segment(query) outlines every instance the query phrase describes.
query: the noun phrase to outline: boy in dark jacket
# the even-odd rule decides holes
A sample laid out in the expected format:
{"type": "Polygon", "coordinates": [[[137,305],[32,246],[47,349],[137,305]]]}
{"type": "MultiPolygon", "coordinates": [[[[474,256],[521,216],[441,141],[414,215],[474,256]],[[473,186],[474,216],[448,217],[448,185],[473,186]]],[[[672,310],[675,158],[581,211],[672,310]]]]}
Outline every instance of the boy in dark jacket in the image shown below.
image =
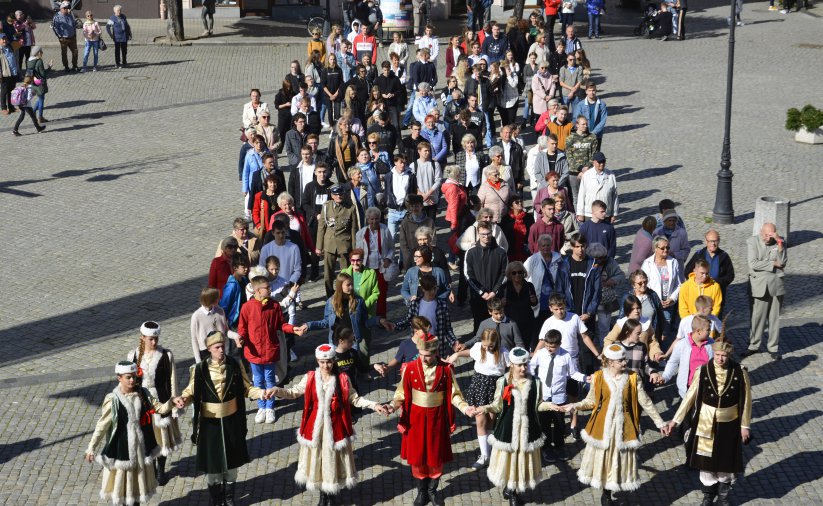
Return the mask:
{"type": "Polygon", "coordinates": [[[477,225],[479,238],[476,245],[467,251],[465,259],[465,272],[470,292],[470,304],[474,321],[473,333],[476,334],[481,323],[488,313],[486,303],[495,296],[505,280],[505,273],[508,260],[506,251],[499,247],[492,234],[492,228],[490,224],[482,222],[477,225]]]}

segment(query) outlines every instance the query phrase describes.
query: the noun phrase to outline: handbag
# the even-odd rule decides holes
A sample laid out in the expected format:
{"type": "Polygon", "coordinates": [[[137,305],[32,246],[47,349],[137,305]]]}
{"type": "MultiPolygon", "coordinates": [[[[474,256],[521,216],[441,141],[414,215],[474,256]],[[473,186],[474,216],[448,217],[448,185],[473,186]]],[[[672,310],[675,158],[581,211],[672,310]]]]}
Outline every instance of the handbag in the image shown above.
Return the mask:
{"type": "Polygon", "coordinates": [[[102,40],[102,36],[99,41],[100,42],[99,47],[100,50],[102,51],[106,51],[107,49],[107,45],[103,39],[102,40]]]}
{"type": "Polygon", "coordinates": [[[241,132],[240,141],[245,143],[246,142],[248,141],[247,135],[246,134],[245,129],[241,128],[239,129],[241,132]]]}

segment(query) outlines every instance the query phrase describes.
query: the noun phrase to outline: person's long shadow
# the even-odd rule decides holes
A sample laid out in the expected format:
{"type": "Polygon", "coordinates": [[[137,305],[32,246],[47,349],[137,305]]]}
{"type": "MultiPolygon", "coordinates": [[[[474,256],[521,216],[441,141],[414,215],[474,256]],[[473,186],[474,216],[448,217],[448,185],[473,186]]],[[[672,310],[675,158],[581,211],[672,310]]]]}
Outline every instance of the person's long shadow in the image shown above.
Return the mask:
{"type": "Polygon", "coordinates": [[[20,455],[36,450],[42,446],[43,438],[37,437],[6,444],[0,444],[0,465],[4,464],[20,455]]]}
{"type": "Polygon", "coordinates": [[[756,442],[760,446],[773,442],[777,442],[785,437],[790,436],[797,430],[823,415],[823,411],[817,409],[813,409],[800,413],[794,413],[785,416],[769,418],[762,420],[756,420],[754,427],[756,442]]]}
{"type": "Polygon", "coordinates": [[[735,499],[741,503],[751,500],[778,499],[782,498],[803,484],[810,483],[820,479],[823,474],[823,468],[820,464],[823,459],[823,450],[801,452],[790,456],[763,469],[757,471],[745,477],[741,486],[736,487],[734,493],[735,499]]]}
{"type": "Polygon", "coordinates": [[[752,418],[756,420],[760,420],[765,418],[776,409],[787,405],[801,398],[816,394],[820,392],[820,388],[816,387],[807,387],[799,390],[782,392],[753,400],[752,413],[752,418]]]}
{"type": "MultiPolygon", "coordinates": [[[[748,372],[752,383],[759,386],[769,382],[797,372],[805,368],[814,361],[817,361],[817,356],[809,354],[797,357],[793,356],[788,356],[779,361],[771,360],[760,366],[748,372]]],[[[743,365],[746,365],[745,360],[743,365]]]]}

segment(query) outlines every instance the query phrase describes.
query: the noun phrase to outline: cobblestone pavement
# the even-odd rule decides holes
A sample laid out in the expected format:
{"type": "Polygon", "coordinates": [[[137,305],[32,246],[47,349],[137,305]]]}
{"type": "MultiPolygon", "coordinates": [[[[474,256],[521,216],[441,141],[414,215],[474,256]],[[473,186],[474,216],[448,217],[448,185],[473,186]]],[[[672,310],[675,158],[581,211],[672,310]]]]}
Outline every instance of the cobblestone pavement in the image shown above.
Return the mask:
{"type": "MultiPolygon", "coordinates": [[[[139,323],[152,317],[163,323],[163,344],[176,352],[182,384],[191,362],[188,325],[216,243],[230,231],[231,220],[242,208],[236,173],[236,131],[247,89],[260,86],[270,101],[289,60],[304,58],[304,44],[271,44],[277,38],[261,38],[261,45],[134,46],[130,52],[132,69],[53,78],[47,103],[48,131],[38,136],[27,126],[21,139],[11,138],[11,116],[0,120],[4,156],[0,171],[0,218],[7,240],[0,247],[0,255],[10,265],[0,277],[6,296],[0,314],[0,340],[6,347],[0,363],[0,402],[7,408],[0,422],[0,504],[97,504],[100,469],[80,462],[105,393],[113,389],[112,364],[136,344],[139,323]]],[[[815,209],[820,199],[819,147],[795,144],[783,125],[786,108],[823,103],[821,55],[821,21],[813,15],[768,13],[764,2],[745,6],[746,26],[738,29],[732,145],[737,223],[718,228],[739,275],[730,292],[732,339],[744,347],[748,329],[745,296],[745,239],[751,232],[755,197],[768,194],[793,200],[782,349],[786,358],[776,363],[759,354],[747,360],[755,387],[755,441],[745,448],[748,470],[735,489],[735,500],[759,504],[821,504],[821,419],[820,369],[821,233],[815,209]]],[[[598,41],[583,40],[611,115],[604,149],[619,177],[622,207],[618,258],[625,268],[634,231],[662,197],[675,199],[695,245],[709,226],[721,146],[726,54],[725,6],[689,13],[691,39],[683,43],[642,40],[628,35],[637,19],[617,14],[606,27],[610,35],[598,41]]],[[[249,447],[254,461],[240,471],[242,504],[313,504],[318,498],[294,485],[297,451],[293,429],[299,422],[299,403],[283,402],[275,426],[249,424],[249,447]]],[[[410,504],[413,486],[408,468],[400,463],[395,420],[368,413],[356,423],[360,485],[341,496],[346,504],[410,504]]],[[[640,454],[642,487],[632,500],[646,504],[693,504],[699,500],[697,475],[681,467],[683,455],[673,442],[648,431],[640,454]]],[[[443,485],[450,504],[501,504],[503,499],[482,475],[465,471],[477,456],[473,428],[463,416],[454,440],[456,460],[448,466],[443,485]]],[[[575,481],[581,447],[569,443],[575,457],[565,466],[544,468],[544,481],[528,500],[539,503],[594,503],[598,495],[575,481]]],[[[206,502],[202,477],[196,477],[191,446],[171,458],[172,480],[152,503],[199,504],[206,502]]],[[[296,345],[302,357],[293,370],[299,376],[310,366],[310,352],[325,336],[314,332],[296,345]]],[[[305,287],[311,307],[297,316],[302,321],[319,317],[324,299],[320,283],[305,287]]],[[[376,400],[389,400],[395,379],[367,382],[363,393],[376,400]]],[[[378,359],[387,359],[404,335],[377,334],[378,359]]],[[[657,395],[658,408],[672,416],[677,395],[671,385],[657,395]]],[[[455,308],[458,335],[471,331],[468,311],[455,308]]],[[[395,318],[404,311],[396,295],[389,306],[395,318]]],[[[46,58],[59,57],[56,48],[48,48],[46,58]]],[[[472,368],[460,366],[462,382],[472,368]]]]}

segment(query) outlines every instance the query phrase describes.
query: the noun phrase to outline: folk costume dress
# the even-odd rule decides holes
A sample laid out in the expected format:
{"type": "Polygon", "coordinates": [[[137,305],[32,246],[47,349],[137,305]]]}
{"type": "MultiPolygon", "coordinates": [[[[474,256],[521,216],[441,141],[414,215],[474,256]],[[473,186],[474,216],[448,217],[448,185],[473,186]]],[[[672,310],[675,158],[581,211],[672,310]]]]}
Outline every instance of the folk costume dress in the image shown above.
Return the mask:
{"type": "Polygon", "coordinates": [[[223,362],[216,362],[210,357],[195,365],[189,384],[181,394],[187,401],[191,399],[194,411],[192,440],[197,446],[196,469],[207,474],[225,473],[230,470],[238,468],[250,461],[246,444],[247,431],[244,398],[261,399],[265,390],[251,386],[244,367],[232,357],[226,356],[223,362]]]}
{"type": "Polygon", "coordinates": [[[413,476],[418,479],[431,478],[438,478],[442,473],[443,464],[451,461],[453,457],[449,435],[456,429],[453,407],[464,413],[468,406],[455,379],[452,367],[448,362],[440,361],[432,366],[426,365],[423,359],[419,358],[406,364],[393,399],[402,403],[402,409],[398,429],[402,433],[401,450],[401,458],[407,461],[411,467],[413,476]]]}
{"type": "Polygon", "coordinates": [[[531,377],[516,379],[509,383],[507,375],[497,380],[493,403],[483,407],[489,412],[498,414],[493,432],[488,438],[492,447],[487,474],[488,478],[495,486],[520,492],[536,488],[541,475],[541,449],[545,441],[537,416],[538,407],[543,404],[546,410],[551,404],[542,402],[541,387],[540,382],[531,377]]]}
{"type": "Polygon", "coordinates": [[[639,407],[651,417],[657,427],[661,428],[666,424],[657,412],[653,403],[642,387],[638,389],[638,376],[635,372],[622,373],[615,377],[609,371],[601,370],[592,374],[591,385],[587,398],[573,405],[578,410],[593,410],[585,429],[581,432],[583,440],[587,443],[578,472],[578,480],[586,485],[611,491],[632,491],[638,489],[640,484],[637,471],[636,450],[642,443],[639,418],[639,407]]]}
{"type": "Polygon", "coordinates": [[[726,368],[717,366],[713,360],[699,368],[673,420],[679,424],[688,416],[692,416],[692,428],[687,442],[689,466],[705,472],[717,474],[721,473],[730,474],[732,482],[734,473],[742,472],[744,468],[742,456],[741,427],[750,428],[752,403],[749,377],[746,368],[730,360],[726,368]]]}
{"type": "MultiPolygon", "coordinates": [[[[141,362],[138,364],[142,387],[147,389],[159,402],[164,403],[177,396],[177,381],[173,353],[159,345],[153,353],[144,352],[141,362]]],[[[179,411],[175,407],[170,414],[162,415],[156,413],[152,415],[155,438],[160,448],[160,455],[166,457],[181,447],[183,440],[179,425],[179,411]]],[[[140,351],[134,350],[128,354],[128,360],[136,363],[140,351]]]]}
{"type": "Polygon", "coordinates": [[[307,373],[296,386],[281,390],[283,398],[291,400],[304,395],[304,410],[300,426],[297,430],[297,438],[299,445],[298,466],[294,481],[311,491],[318,490],[325,493],[335,495],[343,488],[351,488],[358,482],[352,445],[354,434],[351,413],[351,406],[362,408],[374,408],[377,403],[359,396],[352,386],[346,373],[341,373],[337,376],[332,375],[324,382],[318,369],[307,373]]]}
{"type": "Polygon", "coordinates": [[[153,461],[162,451],[156,440],[153,424],[153,415],[157,413],[169,414],[172,406],[170,402],[160,404],[147,389],[138,387],[133,393],[123,393],[118,385],[112,392],[106,395],[102,407],[102,413],[86,452],[95,455],[95,461],[103,467],[100,498],[109,501],[114,505],[144,503],[153,495],[157,487],[153,461]],[[102,449],[98,454],[96,450],[102,445],[102,449]]]}

